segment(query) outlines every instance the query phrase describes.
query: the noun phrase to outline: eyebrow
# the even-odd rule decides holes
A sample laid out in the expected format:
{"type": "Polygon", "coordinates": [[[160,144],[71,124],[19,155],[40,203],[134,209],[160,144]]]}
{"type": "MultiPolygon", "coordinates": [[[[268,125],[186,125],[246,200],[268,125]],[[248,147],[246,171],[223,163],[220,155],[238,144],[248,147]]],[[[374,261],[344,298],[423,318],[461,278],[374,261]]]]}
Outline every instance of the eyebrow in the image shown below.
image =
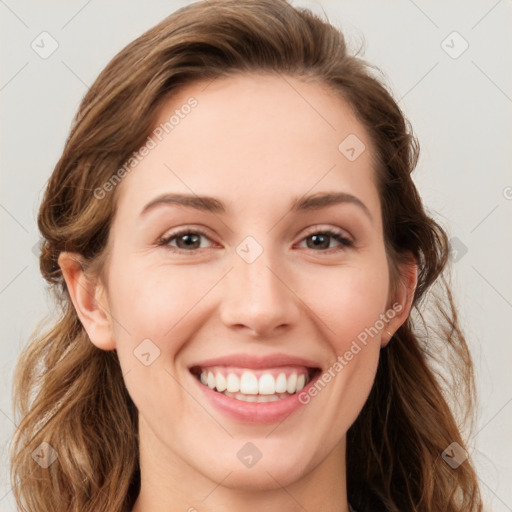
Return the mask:
{"type": "MultiPolygon", "coordinates": [[[[170,193],[165,193],[158,196],[145,205],[140,214],[142,216],[159,206],[168,205],[179,205],[203,211],[222,214],[227,212],[225,204],[219,199],[209,196],[202,196],[186,194],[170,193]]],[[[328,192],[299,197],[293,200],[290,212],[299,212],[316,210],[328,207],[337,204],[354,204],[360,208],[373,223],[373,218],[369,209],[360,199],[351,194],[343,192],[328,192]]]]}

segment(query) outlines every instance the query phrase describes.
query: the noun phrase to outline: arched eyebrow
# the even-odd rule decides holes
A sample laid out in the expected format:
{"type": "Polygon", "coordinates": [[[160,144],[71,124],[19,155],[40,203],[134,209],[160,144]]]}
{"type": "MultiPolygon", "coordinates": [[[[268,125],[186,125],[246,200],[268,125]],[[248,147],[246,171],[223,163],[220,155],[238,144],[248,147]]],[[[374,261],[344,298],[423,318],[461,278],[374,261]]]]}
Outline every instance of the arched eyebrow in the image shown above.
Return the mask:
{"type": "Polygon", "coordinates": [[[329,192],[325,193],[318,193],[297,198],[293,201],[290,211],[295,212],[316,210],[334,205],[347,203],[356,205],[364,212],[371,222],[373,222],[373,218],[369,209],[359,198],[351,194],[343,192],[329,192]]]}
{"type": "Polygon", "coordinates": [[[215,198],[208,196],[202,196],[185,194],[169,193],[165,193],[156,197],[144,206],[140,214],[142,216],[159,206],[168,205],[179,205],[203,211],[222,214],[227,211],[223,202],[215,198]]]}
{"type": "MultiPolygon", "coordinates": [[[[164,193],[156,197],[144,206],[140,214],[142,216],[159,206],[170,205],[178,205],[203,211],[219,214],[223,214],[227,213],[226,205],[219,199],[209,196],[200,196],[193,194],[164,193]]],[[[343,192],[327,192],[294,198],[291,205],[290,212],[303,212],[321,209],[337,204],[353,204],[359,207],[373,223],[373,218],[369,209],[360,199],[351,194],[343,192]]]]}

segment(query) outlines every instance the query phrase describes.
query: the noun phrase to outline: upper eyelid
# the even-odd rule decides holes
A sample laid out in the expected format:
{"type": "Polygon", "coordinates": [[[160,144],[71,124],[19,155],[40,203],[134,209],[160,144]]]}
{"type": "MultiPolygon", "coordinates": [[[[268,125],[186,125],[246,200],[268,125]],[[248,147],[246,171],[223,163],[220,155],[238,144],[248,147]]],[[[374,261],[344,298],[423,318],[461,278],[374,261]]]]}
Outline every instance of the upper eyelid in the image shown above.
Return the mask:
{"type": "Polygon", "coordinates": [[[304,239],[304,237],[314,233],[328,232],[331,231],[339,235],[352,240],[354,238],[349,231],[343,228],[330,226],[326,225],[321,225],[317,226],[312,226],[311,228],[307,228],[305,232],[302,236],[304,239]]]}
{"type": "MultiPolygon", "coordinates": [[[[170,236],[176,236],[183,233],[196,232],[196,231],[205,236],[212,236],[209,229],[202,226],[197,226],[191,225],[189,226],[179,227],[175,228],[168,233],[164,233],[160,238],[166,238],[170,236]]],[[[345,233],[351,238],[353,238],[351,234],[348,230],[344,228],[327,225],[314,225],[308,228],[305,228],[305,233],[313,233],[325,231],[337,231],[345,233]]]]}
{"type": "Polygon", "coordinates": [[[159,240],[168,239],[172,239],[179,236],[190,233],[196,233],[207,238],[211,239],[213,235],[210,235],[210,231],[203,227],[186,226],[181,228],[179,227],[167,233],[165,233],[159,237],[159,240]]]}

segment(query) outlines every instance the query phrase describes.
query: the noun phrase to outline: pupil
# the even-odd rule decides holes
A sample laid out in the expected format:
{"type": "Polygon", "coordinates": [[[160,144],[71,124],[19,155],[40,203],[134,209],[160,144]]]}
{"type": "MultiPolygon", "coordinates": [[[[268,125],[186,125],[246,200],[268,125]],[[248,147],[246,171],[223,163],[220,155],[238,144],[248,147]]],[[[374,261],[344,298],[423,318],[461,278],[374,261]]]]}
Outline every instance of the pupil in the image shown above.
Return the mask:
{"type": "Polygon", "coordinates": [[[323,247],[328,247],[329,243],[328,244],[328,236],[326,236],[321,234],[319,235],[312,235],[311,237],[313,241],[313,246],[316,247],[322,246],[323,247]],[[315,242],[320,241],[320,244],[315,242]],[[322,242],[323,239],[323,244],[322,242]]]}
{"type": "Polygon", "coordinates": [[[183,234],[180,238],[185,241],[185,245],[188,247],[189,247],[195,243],[197,243],[197,241],[198,235],[190,234],[185,234],[184,236],[183,234]],[[193,240],[193,238],[196,238],[196,240],[193,240]]]}

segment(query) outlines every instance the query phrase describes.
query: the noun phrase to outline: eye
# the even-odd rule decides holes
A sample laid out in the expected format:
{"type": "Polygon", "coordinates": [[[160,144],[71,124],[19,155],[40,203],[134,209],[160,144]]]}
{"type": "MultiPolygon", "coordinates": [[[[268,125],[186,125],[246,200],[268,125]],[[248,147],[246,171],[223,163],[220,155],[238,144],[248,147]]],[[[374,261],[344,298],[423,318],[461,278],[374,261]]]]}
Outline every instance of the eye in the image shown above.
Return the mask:
{"type": "MultiPolygon", "coordinates": [[[[175,252],[184,252],[192,253],[201,248],[206,248],[201,246],[201,238],[210,239],[205,232],[199,229],[193,229],[188,228],[175,232],[169,234],[159,239],[157,243],[158,246],[163,246],[175,252]]],[[[330,229],[318,230],[312,232],[301,240],[306,242],[307,248],[321,252],[331,252],[330,249],[336,251],[353,246],[353,241],[347,238],[344,231],[339,231],[330,229]],[[341,245],[341,248],[331,247],[331,242],[333,239],[341,245]],[[325,249],[320,251],[316,249],[325,249]]]]}
{"type": "MultiPolygon", "coordinates": [[[[342,250],[345,248],[353,246],[353,241],[348,238],[344,232],[331,229],[313,231],[301,240],[306,241],[307,249],[327,249],[342,250]],[[333,239],[343,246],[340,248],[331,247],[329,242],[333,239]]],[[[331,251],[318,251],[316,252],[329,252],[331,251]]]]}
{"type": "Polygon", "coordinates": [[[202,237],[210,240],[206,234],[206,233],[201,230],[184,229],[165,236],[158,240],[158,246],[164,246],[176,252],[194,252],[196,249],[205,248],[201,246],[201,239],[202,237]],[[176,240],[176,246],[171,244],[176,240]]]}

